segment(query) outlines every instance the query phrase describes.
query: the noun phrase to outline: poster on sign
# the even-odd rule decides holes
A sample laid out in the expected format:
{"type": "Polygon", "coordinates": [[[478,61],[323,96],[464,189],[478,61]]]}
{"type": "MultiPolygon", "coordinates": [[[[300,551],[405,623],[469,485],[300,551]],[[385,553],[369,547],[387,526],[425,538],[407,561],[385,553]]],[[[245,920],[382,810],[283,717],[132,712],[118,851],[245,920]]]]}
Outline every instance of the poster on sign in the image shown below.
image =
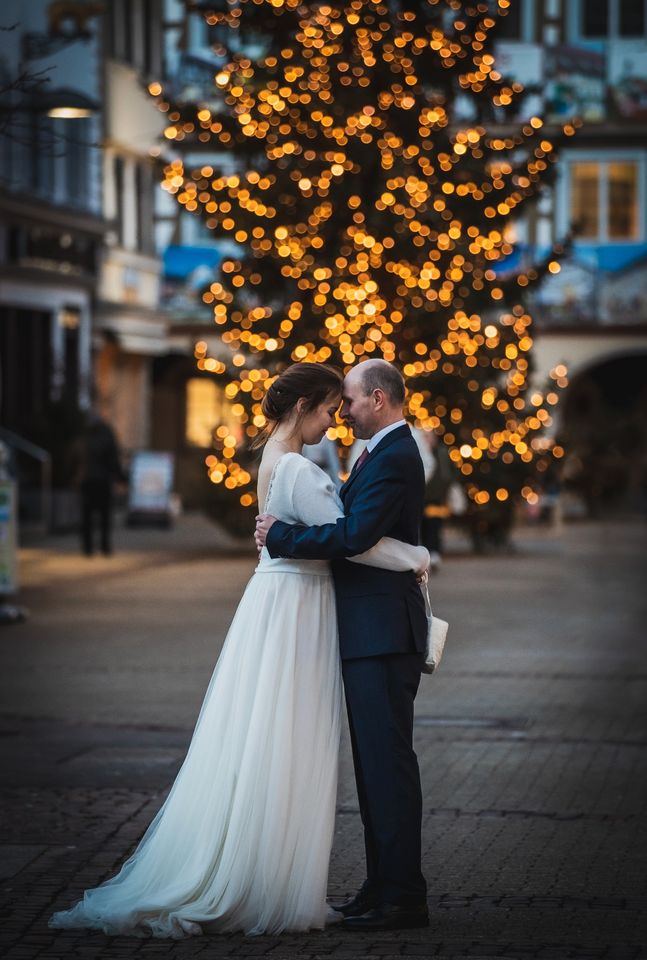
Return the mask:
{"type": "Polygon", "coordinates": [[[172,491],[174,467],[174,455],[168,452],[146,451],[137,451],[133,456],[130,466],[128,509],[127,520],[129,525],[150,524],[169,526],[172,518],[172,491]]]}

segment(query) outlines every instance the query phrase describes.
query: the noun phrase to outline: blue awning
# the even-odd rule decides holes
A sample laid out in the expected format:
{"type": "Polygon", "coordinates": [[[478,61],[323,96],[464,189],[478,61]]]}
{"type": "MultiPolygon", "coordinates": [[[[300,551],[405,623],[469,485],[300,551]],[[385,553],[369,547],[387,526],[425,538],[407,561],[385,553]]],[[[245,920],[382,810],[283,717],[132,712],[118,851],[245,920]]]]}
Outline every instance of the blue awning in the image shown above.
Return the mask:
{"type": "Polygon", "coordinates": [[[212,246],[198,246],[172,245],[167,247],[163,256],[165,278],[184,280],[200,267],[205,267],[212,269],[218,266],[223,258],[222,253],[216,248],[212,246]]]}

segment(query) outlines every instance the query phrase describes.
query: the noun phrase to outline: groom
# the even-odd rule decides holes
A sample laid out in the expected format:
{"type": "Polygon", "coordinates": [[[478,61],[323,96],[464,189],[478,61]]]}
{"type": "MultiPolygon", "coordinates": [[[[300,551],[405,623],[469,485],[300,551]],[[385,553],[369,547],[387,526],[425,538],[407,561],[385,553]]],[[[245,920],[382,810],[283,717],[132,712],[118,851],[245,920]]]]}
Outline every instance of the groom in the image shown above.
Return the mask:
{"type": "Polygon", "coordinates": [[[265,513],[257,519],[256,541],[259,549],[265,544],[272,558],[331,559],[335,584],[341,656],[356,779],[366,847],[367,879],[356,896],[335,908],[343,914],[345,928],[361,930],[397,929],[427,926],[426,884],[421,871],[421,830],[422,800],[417,758],[412,745],[414,704],[425,651],[427,624],[423,598],[413,572],[395,572],[348,562],[345,558],[367,551],[385,535],[417,545],[423,507],[424,475],[418,448],[401,413],[406,389],[401,374],[386,361],[370,359],[353,368],[344,380],[341,416],[357,436],[369,442],[340,492],[346,515],[335,523],[309,527],[286,524],[265,513]]]}

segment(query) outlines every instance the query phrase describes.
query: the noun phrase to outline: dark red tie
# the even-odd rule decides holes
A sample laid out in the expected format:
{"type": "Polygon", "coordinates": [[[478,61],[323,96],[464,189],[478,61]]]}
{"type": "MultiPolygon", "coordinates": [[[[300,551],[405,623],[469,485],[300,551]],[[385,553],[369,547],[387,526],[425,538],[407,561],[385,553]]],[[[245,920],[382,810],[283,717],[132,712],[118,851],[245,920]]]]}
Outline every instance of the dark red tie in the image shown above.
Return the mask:
{"type": "Polygon", "coordinates": [[[354,466],[353,473],[355,473],[359,471],[365,462],[369,455],[369,451],[368,448],[365,448],[360,455],[357,460],[354,466]]]}

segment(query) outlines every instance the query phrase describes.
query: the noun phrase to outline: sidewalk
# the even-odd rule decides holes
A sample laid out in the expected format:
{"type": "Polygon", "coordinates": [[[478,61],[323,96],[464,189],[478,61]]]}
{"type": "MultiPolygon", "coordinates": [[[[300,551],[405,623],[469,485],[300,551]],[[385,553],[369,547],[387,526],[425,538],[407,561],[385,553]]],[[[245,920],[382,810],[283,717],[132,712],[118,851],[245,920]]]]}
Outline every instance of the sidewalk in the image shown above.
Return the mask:
{"type": "Polygon", "coordinates": [[[254,545],[252,540],[237,539],[198,513],[181,515],[169,528],[126,527],[121,516],[117,517],[114,530],[114,554],[107,558],[98,552],[88,559],[80,553],[79,538],[74,534],[63,534],[44,536],[39,532],[30,532],[20,550],[21,585],[29,587],[55,581],[138,569],[145,566],[199,557],[248,554],[253,555],[254,545]]]}
{"type": "MultiPolygon", "coordinates": [[[[432,583],[434,606],[452,625],[440,673],[423,679],[417,703],[416,738],[424,788],[424,855],[432,922],[429,930],[351,936],[333,927],[325,933],[277,938],[207,937],[178,943],[48,931],[46,917],[115,871],[155,813],[183,757],[202,696],[244,584],[254,568],[255,557],[199,519],[188,516],[172,531],[121,530],[114,558],[81,558],[73,538],[25,548],[21,563],[22,603],[31,611],[27,623],[0,631],[0,766],[3,776],[0,858],[1,941],[10,960],[79,957],[268,957],[272,960],[408,956],[484,960],[491,958],[647,959],[645,789],[647,785],[647,670],[644,646],[645,600],[644,524],[573,525],[561,533],[526,531],[519,533],[516,554],[475,559],[456,549],[432,583]]],[[[331,898],[354,891],[363,879],[362,843],[347,737],[343,739],[337,827],[329,883],[331,898]]]]}

